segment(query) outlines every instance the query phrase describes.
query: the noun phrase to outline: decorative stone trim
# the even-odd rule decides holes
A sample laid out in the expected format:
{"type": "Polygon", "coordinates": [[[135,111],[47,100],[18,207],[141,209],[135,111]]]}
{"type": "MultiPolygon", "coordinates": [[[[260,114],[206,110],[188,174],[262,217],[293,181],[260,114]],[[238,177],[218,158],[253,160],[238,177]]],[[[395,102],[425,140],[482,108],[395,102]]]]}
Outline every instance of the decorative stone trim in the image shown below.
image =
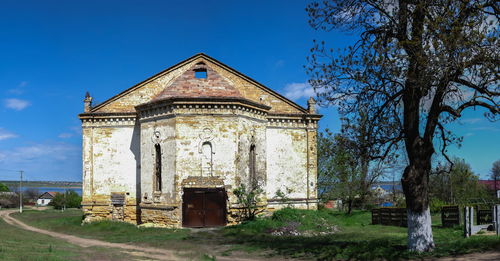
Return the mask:
{"type": "Polygon", "coordinates": [[[296,117],[284,116],[272,115],[274,116],[269,116],[268,119],[267,127],[290,128],[302,128],[317,129],[318,127],[318,121],[319,119],[307,117],[301,116],[303,117],[296,117]]]}
{"type": "Polygon", "coordinates": [[[131,114],[125,114],[121,115],[111,114],[101,114],[97,115],[89,114],[80,114],[79,117],[81,119],[83,128],[90,127],[100,127],[107,126],[105,127],[111,126],[109,127],[116,126],[134,126],[136,122],[136,113],[131,114]]]}
{"type": "Polygon", "coordinates": [[[200,104],[192,103],[185,103],[181,104],[165,104],[137,111],[141,122],[146,121],[153,118],[164,117],[171,115],[181,116],[182,115],[238,115],[245,116],[262,120],[266,120],[267,112],[259,108],[255,108],[244,104],[240,104],[236,103],[232,104],[216,104],[204,103],[200,104]]]}
{"type": "Polygon", "coordinates": [[[184,179],[181,183],[182,187],[189,188],[195,188],[199,187],[208,188],[217,188],[224,187],[224,182],[223,178],[219,177],[209,177],[195,176],[191,176],[184,179]]]}

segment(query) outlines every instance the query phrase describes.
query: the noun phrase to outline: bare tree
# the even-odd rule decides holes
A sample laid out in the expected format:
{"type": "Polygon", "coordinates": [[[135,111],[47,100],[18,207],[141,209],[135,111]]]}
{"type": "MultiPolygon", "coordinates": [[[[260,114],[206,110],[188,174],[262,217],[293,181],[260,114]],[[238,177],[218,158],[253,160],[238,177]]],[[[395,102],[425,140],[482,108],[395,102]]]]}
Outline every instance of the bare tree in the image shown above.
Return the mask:
{"type": "Polygon", "coordinates": [[[372,133],[374,140],[380,147],[372,157],[384,157],[399,146],[404,146],[408,162],[401,180],[406,199],[408,215],[408,248],[413,251],[430,251],[434,248],[429,207],[429,174],[431,170],[431,159],[437,148],[447,160],[446,147],[462,140],[447,129],[447,124],[461,117],[463,111],[469,108],[482,108],[487,118],[494,121],[498,118],[500,89],[499,84],[500,72],[499,24],[500,3],[492,0],[461,1],[457,0],[332,0],[310,3],[306,9],[310,18],[310,24],[313,28],[325,30],[344,30],[359,35],[359,40],[353,45],[343,50],[335,51],[326,47],[324,43],[315,42],[307,69],[311,78],[310,82],[317,92],[320,103],[337,105],[341,113],[348,116],[357,115],[361,107],[367,112],[367,120],[373,125],[372,133]]]}

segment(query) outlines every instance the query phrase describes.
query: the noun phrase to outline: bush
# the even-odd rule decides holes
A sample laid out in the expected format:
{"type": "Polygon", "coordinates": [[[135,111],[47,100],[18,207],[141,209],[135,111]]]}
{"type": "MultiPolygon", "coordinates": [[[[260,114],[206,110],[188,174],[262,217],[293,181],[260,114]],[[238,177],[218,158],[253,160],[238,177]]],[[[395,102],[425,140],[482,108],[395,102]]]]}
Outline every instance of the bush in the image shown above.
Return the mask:
{"type": "Polygon", "coordinates": [[[447,205],[449,204],[445,204],[447,203],[437,198],[431,198],[429,204],[429,206],[431,213],[440,213],[443,206],[447,205]]]}
{"type": "Polygon", "coordinates": [[[55,209],[72,208],[80,208],[82,199],[76,192],[72,190],[69,190],[64,193],[57,193],[50,203],[48,204],[54,207],[55,209]]]}
{"type": "Polygon", "coordinates": [[[3,194],[5,195],[0,195],[0,208],[11,208],[18,207],[19,205],[19,198],[17,194],[3,194]]]}
{"type": "Polygon", "coordinates": [[[237,198],[238,205],[240,206],[239,210],[239,217],[240,221],[254,220],[258,214],[262,212],[262,208],[258,205],[261,200],[260,197],[263,192],[261,188],[257,186],[252,186],[248,190],[245,185],[241,184],[240,186],[233,191],[234,194],[237,198]]]}
{"type": "Polygon", "coordinates": [[[0,184],[0,192],[10,192],[10,190],[5,184],[1,183],[0,184]]]}

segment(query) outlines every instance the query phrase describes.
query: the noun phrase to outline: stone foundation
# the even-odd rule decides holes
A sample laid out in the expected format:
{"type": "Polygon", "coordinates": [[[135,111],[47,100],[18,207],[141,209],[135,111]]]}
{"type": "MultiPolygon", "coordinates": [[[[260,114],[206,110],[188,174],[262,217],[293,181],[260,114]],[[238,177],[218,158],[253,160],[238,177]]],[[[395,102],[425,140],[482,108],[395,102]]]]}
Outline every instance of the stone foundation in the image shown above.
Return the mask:
{"type": "Polygon", "coordinates": [[[82,202],[82,209],[84,213],[83,223],[89,223],[106,219],[116,221],[121,221],[134,224],[139,224],[141,221],[137,219],[140,217],[140,211],[136,203],[135,199],[128,199],[121,204],[113,204],[109,195],[95,195],[91,198],[85,198],[82,202]]]}
{"type": "Polygon", "coordinates": [[[178,228],[182,227],[181,218],[181,211],[178,207],[174,206],[150,205],[141,205],[141,219],[142,223],[146,226],[159,227],[178,228]]]}

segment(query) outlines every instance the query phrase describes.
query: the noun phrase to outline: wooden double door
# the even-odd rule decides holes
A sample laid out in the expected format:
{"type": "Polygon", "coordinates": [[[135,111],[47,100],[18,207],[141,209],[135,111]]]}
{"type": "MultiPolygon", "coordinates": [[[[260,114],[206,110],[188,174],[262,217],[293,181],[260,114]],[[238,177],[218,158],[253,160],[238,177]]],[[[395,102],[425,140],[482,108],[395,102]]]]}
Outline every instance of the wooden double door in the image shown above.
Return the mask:
{"type": "Polygon", "coordinates": [[[227,214],[226,203],[227,195],[225,189],[221,188],[184,188],[183,199],[183,227],[206,227],[225,226],[227,223],[227,214]]]}

